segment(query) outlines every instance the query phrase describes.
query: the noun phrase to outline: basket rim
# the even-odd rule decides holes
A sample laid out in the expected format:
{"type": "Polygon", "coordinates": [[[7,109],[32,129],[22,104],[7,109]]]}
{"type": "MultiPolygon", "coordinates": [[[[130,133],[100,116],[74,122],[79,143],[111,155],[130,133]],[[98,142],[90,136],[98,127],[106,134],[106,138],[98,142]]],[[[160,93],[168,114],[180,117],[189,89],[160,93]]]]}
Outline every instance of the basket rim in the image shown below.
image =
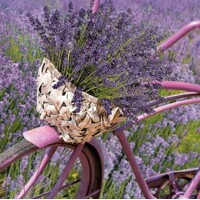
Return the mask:
{"type": "MultiPolygon", "coordinates": [[[[43,62],[42,60],[42,64],[39,70],[41,70],[43,65],[45,65],[43,64],[47,65],[51,68],[51,72],[49,73],[53,73],[58,80],[61,76],[63,76],[56,68],[54,65],[48,58],[44,57],[43,62]]],[[[84,91],[82,91],[82,94],[85,99],[89,99],[91,103],[100,104],[101,100],[96,97],[89,94],[84,91]]],[[[75,91],[77,87],[75,85],[70,82],[66,82],[63,86],[65,86],[71,90],[72,92],[76,92],[75,91]]]]}

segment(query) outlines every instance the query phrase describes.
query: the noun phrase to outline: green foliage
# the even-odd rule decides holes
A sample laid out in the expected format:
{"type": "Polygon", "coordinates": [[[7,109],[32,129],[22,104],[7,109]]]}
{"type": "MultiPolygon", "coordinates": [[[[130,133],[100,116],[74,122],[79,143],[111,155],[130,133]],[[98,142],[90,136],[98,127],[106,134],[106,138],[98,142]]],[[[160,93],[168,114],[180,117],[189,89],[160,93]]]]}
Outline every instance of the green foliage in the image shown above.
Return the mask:
{"type": "Polygon", "coordinates": [[[187,55],[185,56],[184,56],[182,60],[182,64],[187,64],[191,63],[192,59],[192,56],[191,55],[187,55]]]}
{"type": "Polygon", "coordinates": [[[36,41],[31,41],[30,43],[30,36],[28,35],[24,35],[19,32],[16,32],[16,35],[14,39],[12,36],[10,36],[5,40],[0,42],[1,45],[7,44],[7,48],[5,52],[4,53],[14,62],[19,62],[28,61],[29,63],[33,63],[35,60],[40,59],[41,59],[42,53],[40,48],[35,45],[36,41]],[[22,48],[20,44],[23,43],[23,48],[27,48],[27,50],[25,52],[22,48]]]}
{"type": "Polygon", "coordinates": [[[122,199],[123,197],[124,192],[126,185],[128,181],[128,180],[123,181],[120,186],[121,187],[116,187],[114,183],[113,184],[112,179],[110,179],[108,180],[103,183],[102,189],[103,193],[102,191],[100,198],[107,199],[122,199]]]}
{"type": "Polygon", "coordinates": [[[0,198],[2,199],[5,195],[6,192],[3,188],[3,183],[4,179],[1,175],[0,178],[0,198]]]}

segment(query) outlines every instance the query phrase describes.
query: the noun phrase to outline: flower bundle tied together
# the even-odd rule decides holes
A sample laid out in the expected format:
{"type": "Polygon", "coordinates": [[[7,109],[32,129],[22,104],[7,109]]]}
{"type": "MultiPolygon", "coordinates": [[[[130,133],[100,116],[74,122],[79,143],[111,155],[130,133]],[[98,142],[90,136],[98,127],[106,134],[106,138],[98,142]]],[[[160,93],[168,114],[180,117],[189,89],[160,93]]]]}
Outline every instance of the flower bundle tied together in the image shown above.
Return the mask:
{"type": "Polygon", "coordinates": [[[148,23],[144,16],[138,15],[137,11],[129,10],[123,12],[115,10],[112,0],[107,0],[101,4],[97,13],[92,13],[91,9],[85,10],[81,8],[79,11],[74,10],[71,1],[68,5],[68,12],[63,14],[56,10],[51,14],[48,7],[44,8],[44,19],[34,18],[29,12],[28,16],[31,24],[40,36],[45,58],[39,70],[38,83],[38,109],[42,119],[57,127],[63,138],[67,142],[80,142],[89,141],[93,136],[114,128],[119,123],[126,119],[137,120],[136,116],[143,112],[150,113],[154,111],[147,103],[153,99],[162,100],[157,92],[161,85],[151,83],[156,80],[162,81],[163,78],[171,74],[169,60],[159,56],[156,50],[157,43],[161,41],[164,37],[157,27],[148,23]]]}

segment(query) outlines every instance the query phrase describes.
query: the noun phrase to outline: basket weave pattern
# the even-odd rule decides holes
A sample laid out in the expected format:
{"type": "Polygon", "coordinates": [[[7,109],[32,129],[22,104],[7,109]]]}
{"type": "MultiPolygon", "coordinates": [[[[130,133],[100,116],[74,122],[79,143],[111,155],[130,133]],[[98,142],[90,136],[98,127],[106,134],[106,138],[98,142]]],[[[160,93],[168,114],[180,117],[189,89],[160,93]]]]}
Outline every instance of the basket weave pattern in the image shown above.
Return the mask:
{"type": "Polygon", "coordinates": [[[117,124],[125,120],[125,118],[122,113],[121,109],[117,107],[113,108],[109,117],[106,113],[105,110],[98,99],[82,91],[83,101],[81,106],[81,110],[79,113],[75,113],[76,107],[72,101],[76,87],[69,82],[55,90],[52,86],[58,82],[58,79],[61,75],[51,62],[47,59],[45,57],[39,70],[37,81],[37,110],[40,115],[40,119],[44,119],[46,121],[51,125],[57,127],[57,129],[61,135],[60,137],[67,143],[82,143],[91,140],[95,136],[97,136],[107,131],[115,128],[117,124]]]}

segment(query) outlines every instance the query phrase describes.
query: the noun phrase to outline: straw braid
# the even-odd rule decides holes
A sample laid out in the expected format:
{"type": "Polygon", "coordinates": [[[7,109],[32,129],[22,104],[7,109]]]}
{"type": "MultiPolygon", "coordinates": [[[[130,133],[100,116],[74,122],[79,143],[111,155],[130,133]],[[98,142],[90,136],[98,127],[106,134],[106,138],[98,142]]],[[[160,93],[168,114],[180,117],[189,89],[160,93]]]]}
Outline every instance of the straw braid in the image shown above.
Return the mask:
{"type": "Polygon", "coordinates": [[[61,133],[61,137],[65,142],[70,143],[82,143],[91,140],[95,136],[97,136],[107,131],[115,128],[117,124],[125,120],[125,117],[123,117],[121,109],[117,107],[112,109],[111,115],[107,115],[104,108],[103,108],[98,99],[82,91],[83,101],[81,107],[81,111],[78,113],[75,112],[76,108],[72,101],[76,87],[69,82],[62,86],[57,89],[53,89],[52,86],[58,82],[58,79],[61,75],[54,66],[48,59],[47,60],[45,57],[39,70],[37,81],[37,110],[40,115],[40,119],[44,119],[46,121],[51,125],[57,127],[57,130],[61,133]]]}

